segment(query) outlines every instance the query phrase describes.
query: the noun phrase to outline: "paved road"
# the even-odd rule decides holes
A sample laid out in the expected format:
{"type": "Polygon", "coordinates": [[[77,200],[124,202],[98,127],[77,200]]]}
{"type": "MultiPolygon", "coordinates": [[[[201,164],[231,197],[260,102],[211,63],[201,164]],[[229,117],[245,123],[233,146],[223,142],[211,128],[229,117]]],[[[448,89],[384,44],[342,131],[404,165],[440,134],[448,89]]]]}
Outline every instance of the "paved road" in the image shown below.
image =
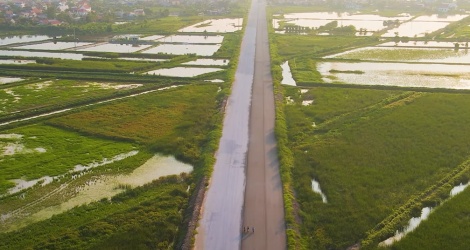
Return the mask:
{"type": "Polygon", "coordinates": [[[227,104],[222,135],[211,180],[202,209],[202,216],[196,237],[195,248],[199,250],[206,249],[210,250],[239,249],[286,249],[286,243],[282,189],[279,173],[279,168],[274,130],[274,97],[270,69],[269,48],[265,8],[265,0],[253,0],[248,18],[248,21],[242,43],[238,67],[232,88],[232,92],[227,104]],[[256,233],[243,234],[242,226],[255,226],[256,233]]]}
{"type": "Polygon", "coordinates": [[[255,227],[255,232],[245,234],[242,243],[242,249],[246,250],[263,249],[276,250],[286,249],[286,237],[282,185],[280,177],[276,141],[274,132],[275,120],[275,108],[273,87],[270,64],[269,45],[265,7],[265,0],[260,0],[258,9],[257,36],[256,42],[255,67],[251,109],[249,141],[245,196],[243,219],[243,226],[255,227]]]}
{"type": "Polygon", "coordinates": [[[201,211],[202,217],[199,222],[198,232],[196,236],[195,249],[222,250],[240,249],[241,241],[242,210],[244,201],[245,179],[246,155],[248,147],[248,137],[251,97],[254,73],[255,49],[258,6],[256,0],[252,3],[241,47],[241,51],[234,82],[232,86],[232,91],[227,103],[222,134],[216,158],[214,169],[201,211]]]}

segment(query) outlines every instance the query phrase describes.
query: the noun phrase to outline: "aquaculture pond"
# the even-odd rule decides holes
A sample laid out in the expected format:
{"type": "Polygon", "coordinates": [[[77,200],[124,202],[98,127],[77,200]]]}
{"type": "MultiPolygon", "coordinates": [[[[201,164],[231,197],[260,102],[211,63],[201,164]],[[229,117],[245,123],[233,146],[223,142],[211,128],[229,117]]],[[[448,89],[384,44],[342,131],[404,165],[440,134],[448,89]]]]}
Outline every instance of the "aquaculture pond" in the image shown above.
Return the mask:
{"type": "Polygon", "coordinates": [[[12,44],[21,43],[33,42],[47,40],[53,38],[48,36],[42,35],[24,35],[22,36],[16,36],[0,37],[0,46],[12,44]]]}
{"type": "Polygon", "coordinates": [[[162,35],[150,35],[152,36],[148,36],[139,38],[140,40],[149,41],[156,41],[160,39],[166,37],[162,35]]]}
{"type": "Polygon", "coordinates": [[[85,51],[104,52],[127,53],[133,53],[150,47],[152,45],[141,45],[123,44],[119,44],[105,43],[107,44],[102,44],[95,46],[78,49],[76,50],[81,51],[85,51]]]}
{"type": "Polygon", "coordinates": [[[11,77],[0,77],[0,85],[3,84],[4,84],[20,81],[24,80],[23,78],[11,77]]]}
{"type": "Polygon", "coordinates": [[[185,63],[181,63],[184,65],[210,65],[223,66],[227,66],[229,62],[229,60],[225,59],[198,59],[196,60],[187,62],[185,63]]]}
{"type": "Polygon", "coordinates": [[[212,56],[221,46],[221,44],[211,45],[188,44],[162,44],[144,51],[141,53],[156,54],[162,53],[167,54],[182,55],[191,54],[195,54],[199,56],[212,56]]]}
{"type": "Polygon", "coordinates": [[[203,74],[215,72],[223,70],[224,69],[218,68],[207,68],[185,67],[176,67],[174,68],[168,68],[155,70],[147,72],[147,74],[156,75],[166,76],[179,77],[193,77],[198,76],[203,74]]]}
{"type": "Polygon", "coordinates": [[[324,57],[327,58],[335,58],[359,60],[395,61],[412,62],[441,63],[466,64],[470,64],[470,55],[467,49],[461,49],[457,50],[448,48],[414,48],[392,47],[366,47],[364,48],[360,48],[337,54],[324,57]]]}
{"type": "Polygon", "coordinates": [[[226,18],[222,19],[212,19],[197,23],[179,30],[179,32],[192,32],[203,33],[208,32],[219,33],[223,33],[234,32],[242,29],[243,22],[243,18],[226,18]]]}
{"type": "Polygon", "coordinates": [[[344,83],[362,85],[378,85],[408,87],[437,88],[458,89],[470,89],[470,72],[467,65],[426,64],[389,63],[382,63],[360,62],[356,63],[334,62],[322,62],[317,64],[317,69],[322,76],[325,82],[338,83],[344,83]]]}
{"type": "Polygon", "coordinates": [[[36,61],[34,60],[24,60],[14,59],[10,59],[4,60],[0,59],[0,64],[25,64],[36,63],[36,61]]]}
{"type": "Polygon", "coordinates": [[[68,53],[60,53],[40,52],[22,51],[8,50],[0,50],[0,55],[3,56],[12,56],[33,57],[41,57],[52,58],[63,59],[78,60],[82,60],[83,56],[82,54],[68,53]]]}
{"type": "Polygon", "coordinates": [[[404,37],[402,36],[409,37],[424,37],[428,34],[443,28],[450,24],[450,22],[437,22],[417,21],[411,21],[402,24],[398,27],[388,30],[382,37],[393,37],[397,36],[404,37]]]}
{"type": "MultiPolygon", "coordinates": [[[[384,25],[384,21],[397,21],[395,20],[403,21],[408,20],[412,17],[408,15],[403,15],[392,17],[384,17],[379,15],[367,14],[354,14],[346,12],[313,12],[309,13],[295,13],[285,14],[283,19],[273,19],[273,27],[278,30],[280,21],[294,25],[316,29],[334,21],[337,21],[339,27],[353,25],[357,30],[364,29],[368,31],[378,31],[388,27],[384,25]]],[[[357,35],[371,35],[371,33],[367,33],[365,34],[361,33],[357,35]]]]}
{"type": "Polygon", "coordinates": [[[17,49],[22,49],[41,50],[62,50],[77,47],[88,45],[92,44],[93,43],[83,42],[46,42],[48,43],[43,43],[27,45],[15,47],[17,49]]]}
{"type": "Polygon", "coordinates": [[[165,37],[159,40],[159,42],[168,43],[180,43],[199,44],[220,44],[223,42],[224,36],[219,35],[213,36],[205,36],[185,35],[174,35],[166,37],[165,37]]]}
{"type": "MultiPolygon", "coordinates": [[[[431,48],[435,47],[440,48],[455,48],[455,42],[450,42],[430,41],[413,41],[405,42],[399,41],[397,42],[388,42],[377,45],[377,46],[382,47],[420,47],[431,48]]],[[[466,47],[466,43],[459,43],[459,47],[463,48],[466,47]]]]}

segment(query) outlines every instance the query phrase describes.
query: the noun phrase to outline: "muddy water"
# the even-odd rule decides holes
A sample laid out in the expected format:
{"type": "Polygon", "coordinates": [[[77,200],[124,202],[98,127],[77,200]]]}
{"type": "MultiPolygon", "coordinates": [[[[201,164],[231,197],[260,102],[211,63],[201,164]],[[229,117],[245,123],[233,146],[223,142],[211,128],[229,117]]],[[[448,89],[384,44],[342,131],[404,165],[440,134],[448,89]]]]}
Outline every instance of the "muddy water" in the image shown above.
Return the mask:
{"type": "Polygon", "coordinates": [[[312,179],[312,190],[316,193],[320,194],[322,198],[322,202],[325,203],[327,203],[327,199],[325,194],[322,191],[320,187],[320,186],[319,182],[314,179],[312,179]]]}
{"type": "Polygon", "coordinates": [[[84,48],[82,49],[77,49],[77,51],[86,51],[103,52],[107,52],[126,53],[131,53],[139,51],[150,47],[152,45],[142,45],[134,46],[130,44],[116,44],[106,43],[108,44],[103,44],[91,47],[84,48]]]}
{"type": "Polygon", "coordinates": [[[317,63],[317,69],[323,77],[324,82],[338,82],[361,85],[378,85],[391,86],[412,87],[435,88],[460,89],[470,89],[470,74],[466,65],[423,64],[389,63],[369,63],[367,62],[355,63],[331,62],[317,63]]]}
{"type": "Polygon", "coordinates": [[[390,30],[381,37],[395,37],[397,32],[400,37],[404,36],[409,37],[424,37],[425,35],[433,32],[443,28],[450,24],[449,22],[431,22],[415,21],[411,21],[402,24],[398,27],[390,30]]]}
{"type": "Polygon", "coordinates": [[[160,53],[178,55],[195,54],[201,56],[212,56],[221,46],[221,44],[202,45],[198,44],[163,44],[156,47],[143,51],[142,53],[154,54],[158,54],[160,53]]]}
{"type": "Polygon", "coordinates": [[[86,184],[75,189],[76,195],[72,198],[60,205],[48,207],[36,213],[13,222],[6,230],[9,231],[18,229],[32,223],[47,219],[54,215],[62,213],[75,207],[105,198],[110,198],[115,195],[124,191],[121,187],[126,186],[135,187],[144,185],[164,176],[175,175],[192,172],[193,166],[178,161],[172,156],[168,157],[166,156],[156,155],[129,174],[125,175],[103,176],[99,176],[95,178],[91,178],[86,184]]]}
{"type": "Polygon", "coordinates": [[[61,50],[66,49],[83,46],[92,44],[93,43],[83,42],[75,42],[77,43],[71,42],[48,42],[46,43],[34,44],[17,47],[14,48],[22,49],[26,49],[45,50],[61,50]]]}
{"type": "Polygon", "coordinates": [[[293,86],[296,86],[296,83],[294,79],[293,78],[290,67],[288,63],[288,60],[281,65],[282,71],[282,79],[281,84],[293,86]]]}
{"type": "Polygon", "coordinates": [[[204,32],[202,33],[209,32],[221,33],[234,32],[242,29],[243,22],[243,18],[232,18],[234,19],[227,18],[224,19],[212,19],[208,20],[189,26],[182,29],[178,30],[178,32],[204,32]]]}
{"type": "MultiPolygon", "coordinates": [[[[389,246],[393,244],[395,242],[400,240],[407,234],[412,231],[416,229],[422,221],[427,219],[434,208],[428,207],[426,207],[422,209],[420,217],[414,217],[410,219],[407,226],[401,232],[397,230],[394,236],[389,238],[383,242],[379,243],[379,246],[383,247],[384,246],[389,246]]],[[[466,189],[470,183],[464,184],[460,183],[460,185],[454,187],[450,192],[450,199],[456,195],[460,193],[466,189]]]]}
{"type": "Polygon", "coordinates": [[[224,69],[219,68],[202,68],[182,67],[176,67],[174,68],[159,69],[157,70],[147,72],[147,74],[154,75],[170,76],[177,77],[192,77],[197,76],[203,74],[215,72],[222,70],[224,69]]]}
{"type": "Polygon", "coordinates": [[[382,247],[385,246],[389,246],[393,244],[395,242],[400,240],[407,234],[412,231],[416,229],[422,221],[427,219],[429,216],[432,210],[432,208],[428,207],[426,207],[422,209],[420,217],[414,217],[410,219],[408,224],[404,229],[402,232],[397,231],[395,235],[396,236],[391,237],[384,241],[378,244],[382,247]]]}

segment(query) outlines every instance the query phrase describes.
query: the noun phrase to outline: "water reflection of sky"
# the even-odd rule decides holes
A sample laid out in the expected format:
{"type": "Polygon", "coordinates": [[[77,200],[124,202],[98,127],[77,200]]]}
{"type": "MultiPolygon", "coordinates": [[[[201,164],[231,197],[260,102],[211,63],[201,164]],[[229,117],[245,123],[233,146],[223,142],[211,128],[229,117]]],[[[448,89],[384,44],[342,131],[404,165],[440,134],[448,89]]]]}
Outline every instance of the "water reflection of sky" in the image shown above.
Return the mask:
{"type": "Polygon", "coordinates": [[[333,82],[363,85],[378,85],[389,86],[412,87],[435,88],[462,89],[470,89],[470,72],[467,65],[424,64],[388,63],[375,63],[365,62],[355,63],[333,62],[323,62],[317,64],[317,69],[322,76],[325,82],[333,82]],[[352,71],[362,71],[361,75],[352,71]]]}

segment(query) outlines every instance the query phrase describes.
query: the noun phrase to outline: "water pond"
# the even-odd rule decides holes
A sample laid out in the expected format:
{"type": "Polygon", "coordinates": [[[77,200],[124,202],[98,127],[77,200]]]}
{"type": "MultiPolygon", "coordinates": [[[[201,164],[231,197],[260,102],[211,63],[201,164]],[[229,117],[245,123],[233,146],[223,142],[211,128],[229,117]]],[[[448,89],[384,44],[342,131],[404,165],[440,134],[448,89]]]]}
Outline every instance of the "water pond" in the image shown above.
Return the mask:
{"type": "Polygon", "coordinates": [[[139,40],[150,41],[156,41],[160,39],[166,37],[162,35],[153,35],[151,36],[143,37],[139,38],[139,40]]]}
{"type": "Polygon", "coordinates": [[[139,45],[135,46],[130,44],[115,44],[107,43],[105,44],[101,44],[96,46],[83,48],[81,49],[76,49],[79,51],[85,51],[104,52],[127,53],[133,53],[150,47],[152,45],[139,45]]]}
{"type": "Polygon", "coordinates": [[[288,63],[288,61],[287,61],[282,64],[281,63],[282,73],[282,79],[281,84],[293,86],[296,86],[296,82],[293,78],[290,67],[288,63]]]}
{"type": "Polygon", "coordinates": [[[395,37],[398,33],[398,36],[403,37],[403,36],[408,37],[424,37],[425,35],[446,27],[450,22],[435,22],[415,21],[411,21],[402,24],[398,27],[387,31],[382,37],[395,37]]]}
{"type": "Polygon", "coordinates": [[[434,48],[430,49],[420,48],[380,47],[365,47],[324,57],[327,58],[339,58],[344,59],[367,60],[387,61],[408,62],[444,63],[470,64],[470,55],[466,49],[461,49],[457,51],[453,49],[447,48],[438,49],[434,48]]]}
{"type": "Polygon", "coordinates": [[[185,67],[176,67],[174,68],[160,69],[152,71],[147,72],[147,74],[154,75],[170,76],[175,77],[193,77],[198,76],[203,74],[215,72],[223,70],[224,69],[218,68],[207,68],[185,67]]]}
{"type": "Polygon", "coordinates": [[[82,54],[66,53],[59,53],[39,52],[24,51],[4,50],[0,50],[0,55],[3,56],[12,56],[33,57],[39,57],[56,58],[63,59],[78,60],[82,60],[83,56],[82,54]]]}
{"type": "Polygon", "coordinates": [[[212,19],[197,23],[179,30],[177,32],[198,32],[203,33],[207,32],[218,33],[223,33],[234,32],[242,29],[243,22],[243,18],[226,18],[222,19],[212,19]]]}
{"type": "Polygon", "coordinates": [[[212,65],[219,66],[227,66],[229,62],[229,60],[223,59],[198,59],[196,60],[183,63],[181,64],[186,65],[201,65],[208,66],[212,65]]]}
{"type": "Polygon", "coordinates": [[[24,80],[23,78],[9,77],[0,77],[0,85],[2,84],[13,83],[11,82],[16,82],[24,80]]]}
{"type": "Polygon", "coordinates": [[[327,203],[327,199],[325,194],[322,191],[320,187],[320,186],[319,182],[314,179],[313,178],[311,182],[312,188],[312,190],[316,193],[320,194],[322,198],[322,202],[325,203],[327,203]]]}
{"type": "Polygon", "coordinates": [[[46,43],[34,44],[16,47],[14,48],[23,49],[44,50],[62,50],[77,47],[88,45],[92,44],[93,43],[83,42],[48,42],[46,43]]]}
{"type": "Polygon", "coordinates": [[[317,69],[322,76],[325,82],[336,82],[361,85],[378,85],[391,86],[412,87],[435,88],[460,89],[470,89],[470,73],[467,65],[426,64],[389,63],[375,63],[365,62],[355,63],[333,62],[323,62],[317,64],[317,69]]]}
{"type": "Polygon", "coordinates": [[[223,42],[224,36],[219,35],[213,36],[204,36],[184,35],[172,35],[159,40],[159,42],[168,43],[179,43],[200,44],[219,44],[223,42]]]}
{"type": "Polygon", "coordinates": [[[356,20],[373,21],[382,20],[380,21],[389,20],[396,20],[403,21],[411,19],[412,17],[411,15],[407,14],[398,15],[393,17],[386,17],[378,15],[372,14],[357,14],[346,12],[311,12],[307,13],[294,13],[284,14],[284,19],[312,19],[335,20],[356,20]]]}
{"type": "MultiPolygon", "coordinates": [[[[396,231],[394,236],[391,237],[379,243],[379,247],[391,246],[395,242],[400,240],[409,233],[416,229],[420,224],[422,221],[428,219],[429,215],[430,215],[434,208],[428,207],[426,207],[422,209],[420,217],[414,217],[410,219],[407,226],[401,231],[396,231]]],[[[460,185],[456,186],[451,190],[449,199],[462,192],[468,187],[469,183],[465,184],[460,183],[460,185]]]]}
{"type": "Polygon", "coordinates": [[[123,186],[129,186],[133,188],[149,183],[161,177],[172,175],[178,175],[182,173],[189,173],[193,170],[192,166],[178,161],[172,156],[166,156],[156,155],[136,169],[131,173],[126,175],[114,175],[98,176],[89,180],[85,185],[75,188],[76,195],[67,201],[59,205],[46,208],[40,211],[11,224],[7,231],[18,229],[32,223],[50,218],[54,215],[62,213],[74,207],[100,200],[104,198],[109,198],[124,191],[123,186]]]}
{"type": "Polygon", "coordinates": [[[199,56],[212,56],[221,46],[220,44],[214,45],[206,45],[184,44],[163,44],[156,47],[147,50],[142,52],[143,53],[155,54],[162,53],[167,54],[182,55],[191,54],[195,54],[199,56]]]}
{"type": "MultiPolygon", "coordinates": [[[[456,47],[454,42],[449,42],[429,41],[417,41],[403,42],[399,41],[401,42],[388,42],[377,45],[377,46],[382,47],[410,47],[425,47],[432,48],[430,47],[443,48],[452,48],[456,47]]],[[[460,47],[465,47],[466,43],[459,43],[460,47]]]]}
{"type": "Polygon", "coordinates": [[[20,65],[27,64],[36,63],[36,61],[34,60],[24,60],[12,59],[8,59],[4,60],[0,59],[0,64],[16,64],[20,65]]]}
{"type": "Polygon", "coordinates": [[[0,46],[12,44],[21,43],[33,42],[47,40],[53,38],[48,36],[42,35],[25,35],[23,36],[16,36],[4,37],[0,37],[0,46]]]}

